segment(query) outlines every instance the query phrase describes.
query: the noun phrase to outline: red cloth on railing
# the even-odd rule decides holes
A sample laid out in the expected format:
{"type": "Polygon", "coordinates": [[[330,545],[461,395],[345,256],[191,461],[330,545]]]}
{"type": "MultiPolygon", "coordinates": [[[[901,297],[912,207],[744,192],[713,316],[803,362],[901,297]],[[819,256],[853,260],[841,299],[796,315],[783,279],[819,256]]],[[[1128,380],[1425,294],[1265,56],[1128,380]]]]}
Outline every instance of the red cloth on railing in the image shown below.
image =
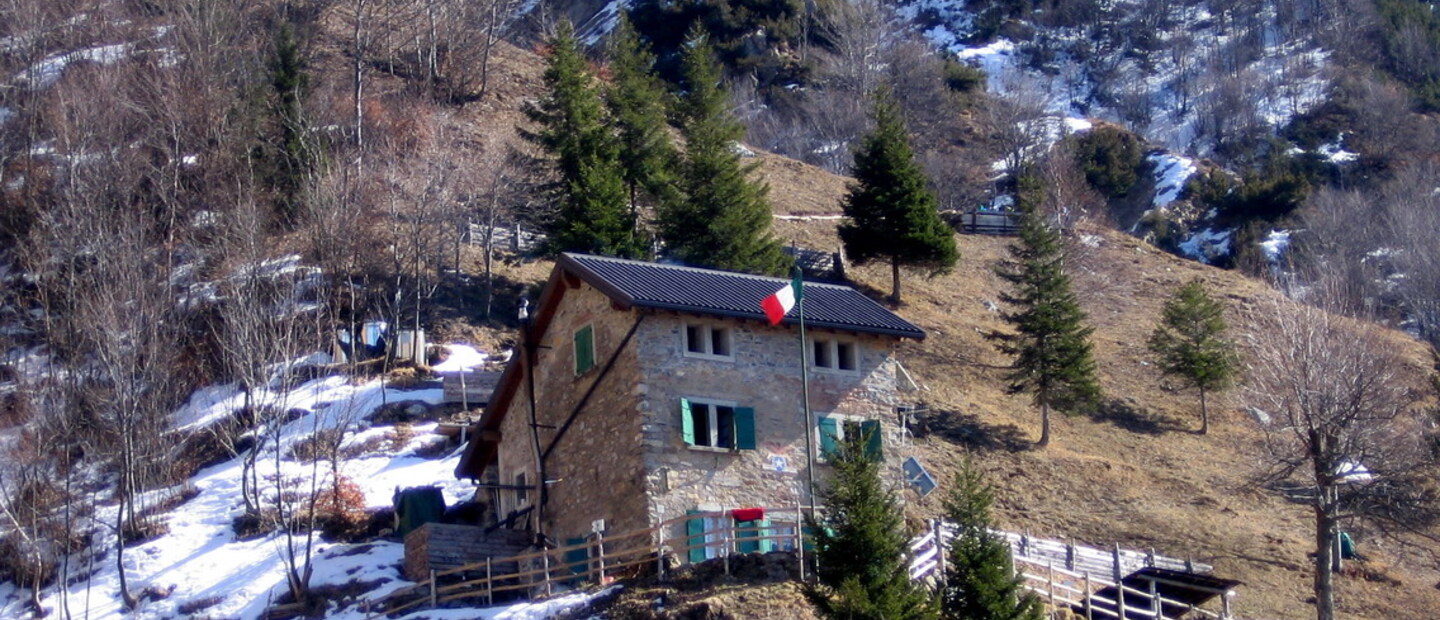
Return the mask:
{"type": "Polygon", "coordinates": [[[764,508],[755,507],[753,508],[746,508],[732,509],[731,514],[732,518],[738,522],[764,520],[764,508]]]}

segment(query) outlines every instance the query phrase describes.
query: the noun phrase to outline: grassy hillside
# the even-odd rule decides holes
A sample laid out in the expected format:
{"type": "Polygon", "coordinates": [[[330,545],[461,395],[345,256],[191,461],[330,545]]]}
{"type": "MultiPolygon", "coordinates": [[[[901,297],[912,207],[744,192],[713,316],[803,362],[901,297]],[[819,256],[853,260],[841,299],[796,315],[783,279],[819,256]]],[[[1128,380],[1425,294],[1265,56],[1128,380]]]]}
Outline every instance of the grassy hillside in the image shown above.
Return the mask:
{"type": "MultiPolygon", "coordinates": [[[[1056,418],[1055,444],[1043,452],[1029,449],[1038,434],[1039,416],[1025,397],[1005,395],[1001,378],[1006,360],[984,336],[1005,326],[989,303],[998,301],[1004,284],[991,271],[1010,240],[983,236],[958,236],[963,260],[955,273],[930,279],[911,273],[905,280],[907,302],[898,312],[928,331],[927,341],[903,345],[901,359],[925,390],[919,397],[929,406],[912,449],[945,486],[962,458],[972,457],[1000,489],[998,516],[1004,528],[1105,546],[1114,542],[1213,564],[1220,575],[1245,581],[1234,604],[1244,617],[1299,618],[1311,617],[1309,549],[1313,526],[1308,509],[1258,485],[1262,432],[1231,396],[1215,402],[1211,434],[1199,437],[1196,395],[1173,390],[1150,362],[1144,344],[1165,300],[1178,285],[1198,277],[1229,304],[1231,329],[1242,342],[1277,293],[1264,282],[1169,255],[1128,235],[1096,228],[1082,230],[1073,241],[1075,287],[1095,329],[1093,343],[1108,404],[1103,415],[1056,418]]],[[[1360,618],[1430,618],[1440,606],[1439,576],[1424,552],[1371,536],[1364,529],[1355,532],[1370,561],[1350,564],[1356,573],[1338,580],[1337,600],[1343,616],[1360,618]]],[[[793,216],[774,223],[777,237],[809,248],[838,250],[835,219],[795,217],[837,215],[846,179],[812,166],[763,152],[758,155],[777,215],[793,216]]],[[[1387,334],[1409,362],[1418,381],[1427,368],[1428,347],[1400,333],[1387,334]]],[[[879,298],[888,287],[888,269],[864,266],[849,271],[854,283],[879,298]]],[[[503,270],[518,282],[537,282],[549,268],[544,262],[509,265],[503,270]]],[[[933,516],[941,511],[938,495],[911,505],[914,516],[933,516]]],[[[523,75],[539,65],[526,60],[512,83],[535,84],[523,75]]],[[[506,338],[505,330],[481,330],[497,341],[506,338]]]]}

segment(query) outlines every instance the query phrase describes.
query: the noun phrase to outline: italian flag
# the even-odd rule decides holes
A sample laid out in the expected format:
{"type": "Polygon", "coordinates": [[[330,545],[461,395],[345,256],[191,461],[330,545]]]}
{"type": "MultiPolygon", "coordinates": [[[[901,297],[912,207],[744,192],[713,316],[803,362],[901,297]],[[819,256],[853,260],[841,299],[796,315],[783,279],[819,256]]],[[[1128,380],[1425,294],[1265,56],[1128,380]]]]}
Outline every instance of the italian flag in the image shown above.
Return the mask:
{"type": "Polygon", "coordinates": [[[778,325],[784,317],[796,304],[802,297],[802,286],[803,276],[798,268],[792,271],[792,281],[762,301],[761,306],[771,325],[778,325]]]}

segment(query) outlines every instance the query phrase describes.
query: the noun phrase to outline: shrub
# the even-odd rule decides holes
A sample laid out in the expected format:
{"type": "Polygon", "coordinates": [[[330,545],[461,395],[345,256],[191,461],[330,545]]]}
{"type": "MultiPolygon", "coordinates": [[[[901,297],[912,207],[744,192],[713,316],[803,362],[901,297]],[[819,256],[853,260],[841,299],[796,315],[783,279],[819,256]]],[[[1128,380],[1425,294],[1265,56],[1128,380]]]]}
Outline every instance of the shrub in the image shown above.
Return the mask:
{"type": "Polygon", "coordinates": [[[944,84],[951,90],[959,93],[966,94],[983,91],[986,84],[987,76],[983,69],[961,62],[947,58],[942,67],[944,84]]]}
{"type": "Polygon", "coordinates": [[[1144,167],[1142,143],[1136,135],[1128,131],[1113,126],[1101,126],[1076,138],[1075,157],[1076,163],[1084,173],[1088,182],[1098,191],[1111,198],[1125,196],[1137,182],[1144,167]]]}
{"type": "Polygon", "coordinates": [[[333,483],[316,498],[313,507],[315,513],[317,525],[326,539],[333,541],[353,541],[363,536],[369,527],[370,517],[366,507],[366,500],[363,490],[350,478],[341,474],[336,474],[333,483]]]}

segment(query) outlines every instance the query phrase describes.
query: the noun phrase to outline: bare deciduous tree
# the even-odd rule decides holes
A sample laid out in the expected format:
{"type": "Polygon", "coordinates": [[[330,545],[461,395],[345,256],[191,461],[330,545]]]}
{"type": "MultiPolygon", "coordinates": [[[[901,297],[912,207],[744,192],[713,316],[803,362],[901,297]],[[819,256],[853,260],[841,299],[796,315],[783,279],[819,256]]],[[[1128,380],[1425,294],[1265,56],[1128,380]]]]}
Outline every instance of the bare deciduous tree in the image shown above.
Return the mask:
{"type": "Polygon", "coordinates": [[[1314,523],[1314,591],[1318,619],[1331,620],[1335,617],[1334,564],[1339,528],[1344,521],[1368,517],[1414,522],[1432,517],[1433,485],[1423,483],[1435,456],[1427,443],[1415,386],[1424,384],[1415,369],[1402,360],[1380,331],[1315,306],[1283,303],[1277,300],[1268,309],[1271,315],[1263,330],[1255,334],[1245,398],[1249,405],[1267,413],[1267,477],[1273,482],[1300,482],[1301,488],[1293,491],[1312,507],[1314,523]]]}

